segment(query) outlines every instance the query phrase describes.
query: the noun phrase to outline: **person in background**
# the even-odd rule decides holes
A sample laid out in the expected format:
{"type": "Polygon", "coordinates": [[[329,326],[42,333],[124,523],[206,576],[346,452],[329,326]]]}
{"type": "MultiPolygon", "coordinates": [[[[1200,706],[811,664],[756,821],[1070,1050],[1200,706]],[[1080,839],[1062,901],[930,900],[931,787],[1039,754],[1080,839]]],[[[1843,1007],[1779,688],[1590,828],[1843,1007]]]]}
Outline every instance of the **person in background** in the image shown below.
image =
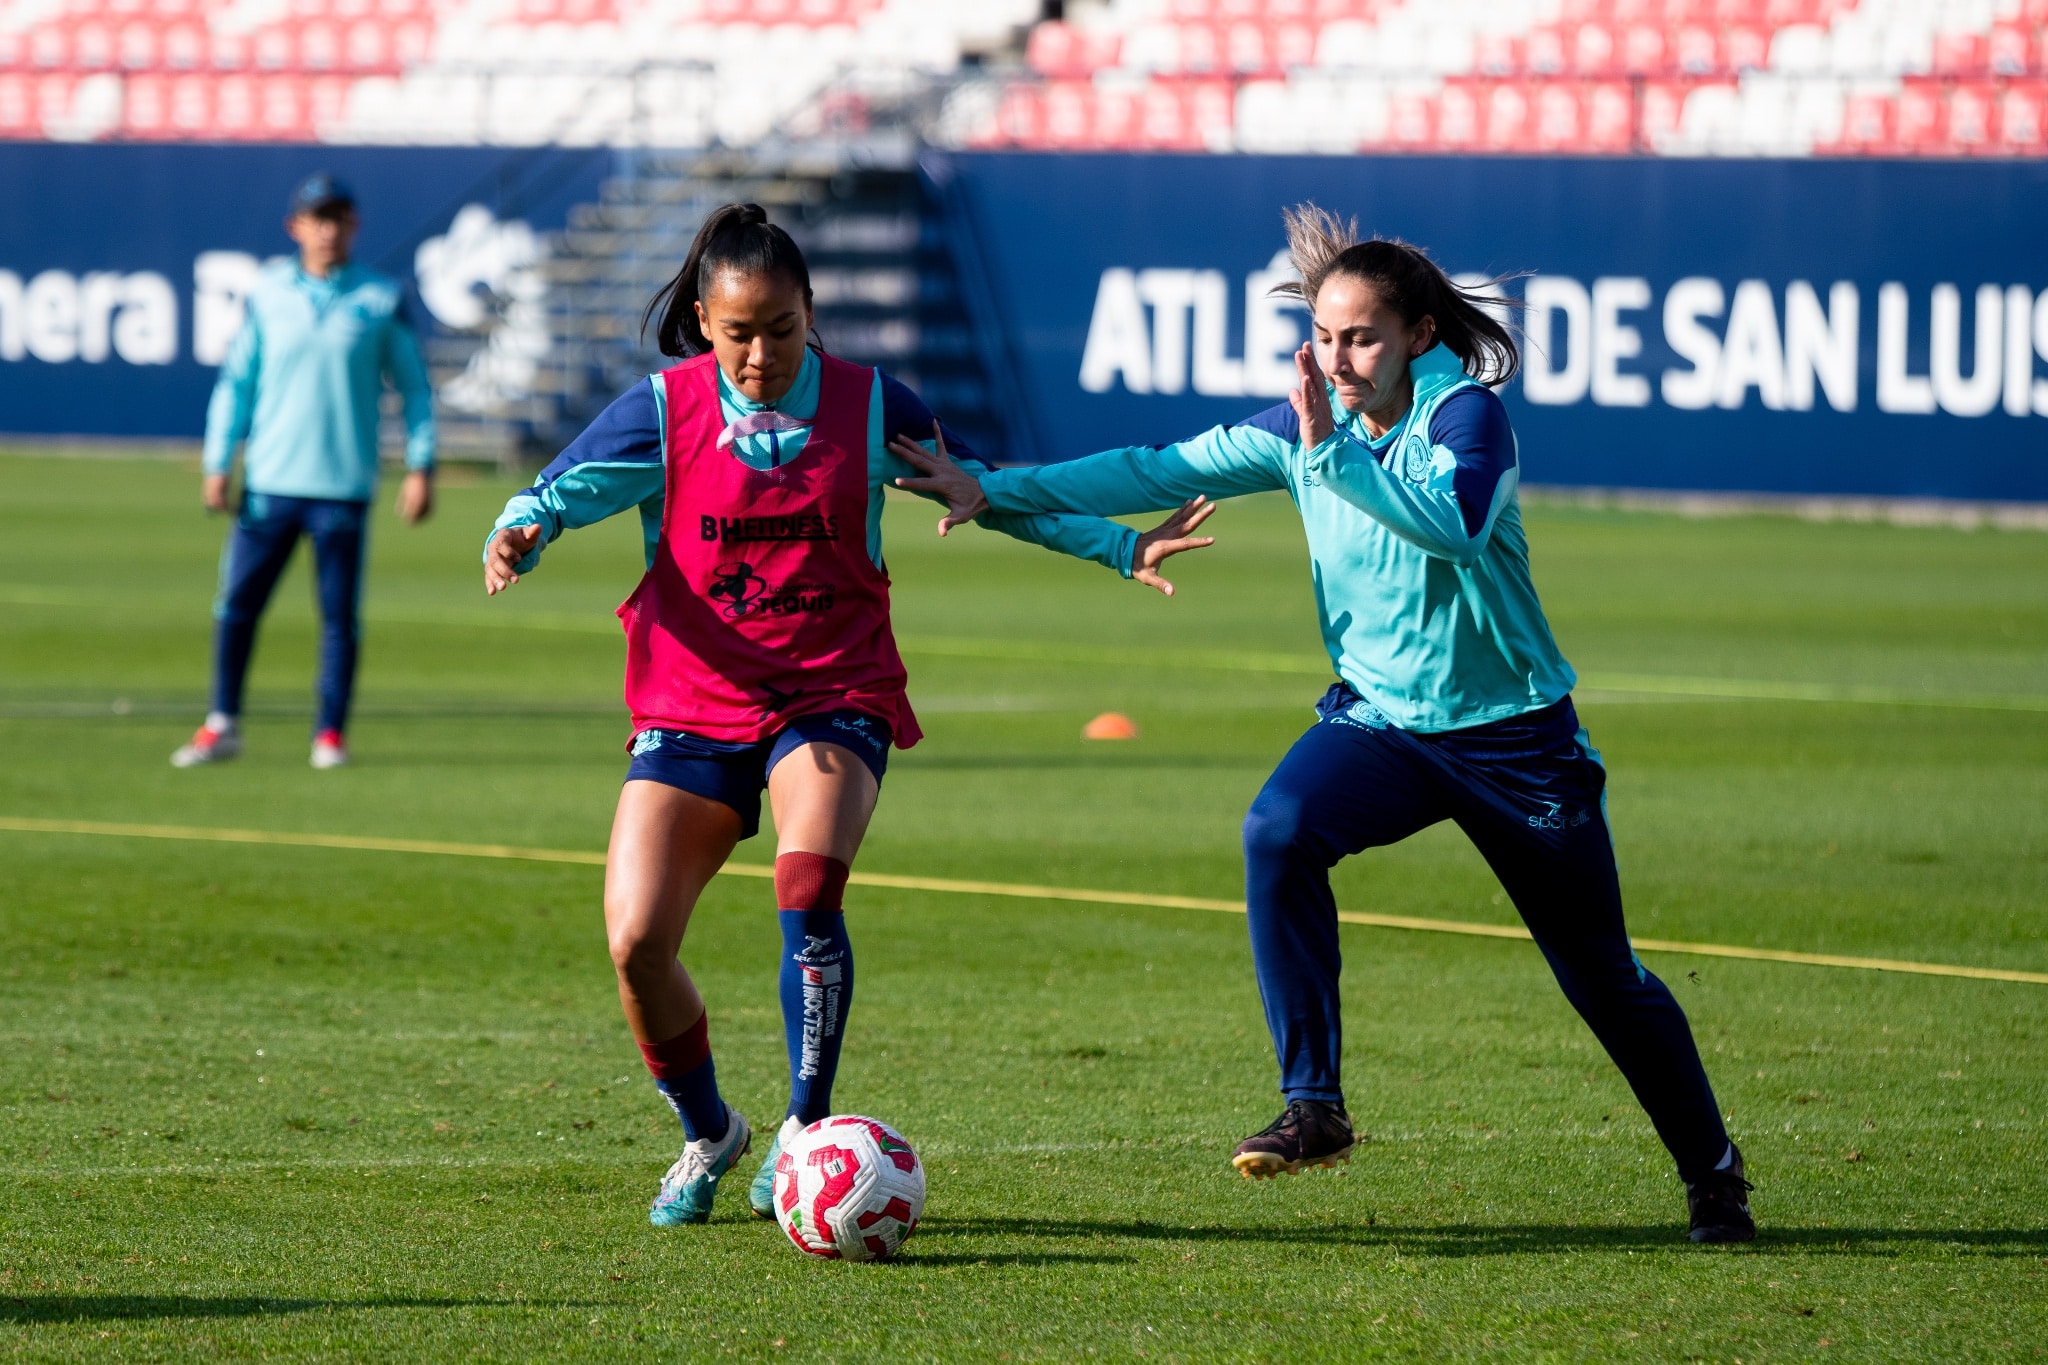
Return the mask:
{"type": "Polygon", "coordinates": [[[240,717],[244,684],[261,616],[301,536],[311,539],[323,625],[311,765],[322,770],[348,762],[345,736],[358,652],[357,614],[369,508],[378,475],[379,402],[387,378],[402,396],[408,442],[397,512],[410,525],[431,512],[436,441],[430,383],[397,281],[350,261],[359,224],[353,192],[325,172],[304,180],[291,195],[285,224],[299,257],[267,264],[249,298],[245,321],[222,366],[206,417],[202,494],[208,512],[229,512],[234,447],[243,441],[244,484],[224,551],[216,603],[211,709],[198,731],[170,759],[179,768],[222,762],[242,752],[240,717]]]}

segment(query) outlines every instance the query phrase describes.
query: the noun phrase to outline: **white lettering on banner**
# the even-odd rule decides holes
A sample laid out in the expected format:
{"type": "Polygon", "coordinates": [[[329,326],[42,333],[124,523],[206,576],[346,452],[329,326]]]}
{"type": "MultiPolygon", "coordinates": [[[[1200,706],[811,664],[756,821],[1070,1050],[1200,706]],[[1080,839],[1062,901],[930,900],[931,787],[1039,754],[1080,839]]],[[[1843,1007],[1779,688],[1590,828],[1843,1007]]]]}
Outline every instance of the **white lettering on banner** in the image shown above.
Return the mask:
{"type": "Polygon", "coordinates": [[[1910,303],[1905,285],[1889,281],[1879,288],[1877,355],[1877,405],[1884,413],[1927,414],[1937,410],[1932,383],[1928,377],[1911,375],[1907,370],[1907,353],[1910,303]]]}
{"type": "Polygon", "coordinates": [[[1942,409],[1956,416],[1973,417],[1988,414],[1998,402],[2002,385],[2002,316],[2003,292],[1997,285],[1980,285],[1975,300],[1975,336],[1972,348],[1973,374],[1966,380],[1961,373],[1961,295],[1956,285],[1943,283],[1932,289],[1930,313],[1930,376],[1936,400],[1942,409]]]}
{"type": "Polygon", "coordinates": [[[238,251],[206,251],[194,259],[193,357],[201,365],[221,365],[243,323],[247,299],[259,279],[261,266],[256,255],[238,251]]]}
{"type": "Polygon", "coordinates": [[[1188,332],[1187,315],[1194,302],[1196,271],[1154,268],[1139,272],[1136,278],[1139,297],[1152,308],[1152,378],[1154,391],[1165,394],[1176,394],[1185,390],[1187,377],[1188,332]]]}
{"type": "Polygon", "coordinates": [[[1294,389],[1297,373],[1292,356],[1306,338],[1296,318],[1307,313],[1307,305],[1297,297],[1272,295],[1274,287],[1299,279],[1287,251],[1283,248],[1272,257],[1265,269],[1248,274],[1245,286],[1245,337],[1243,367],[1245,393],[1280,398],[1294,389]]]}
{"type": "Polygon", "coordinates": [[[1725,305],[1725,294],[1719,281],[1703,277],[1690,277],[1676,282],[1666,294],[1663,315],[1666,344],[1693,367],[1689,370],[1666,369],[1661,378],[1661,393],[1666,405],[1686,410],[1700,410],[1712,405],[1719,388],[1721,350],[1719,337],[1699,322],[1700,317],[1719,317],[1725,305]]]}
{"type": "Polygon", "coordinates": [[[1586,397],[1592,374],[1590,335],[1592,328],[1592,303],[1587,291],[1577,280],[1561,276],[1533,276],[1525,287],[1527,342],[1523,358],[1524,393],[1531,403],[1566,406],[1586,397]],[[1552,314],[1560,314],[1564,323],[1562,344],[1558,347],[1552,314]],[[1564,364],[1557,364],[1557,349],[1563,352],[1564,364]]]}
{"type": "Polygon", "coordinates": [[[1853,283],[1841,280],[1831,286],[1825,313],[1810,281],[1794,280],[1786,288],[1785,315],[1785,407],[1798,411],[1810,411],[1814,404],[1814,386],[1817,378],[1832,408],[1842,412],[1854,412],[1857,402],[1860,295],[1853,283]]]}
{"type": "Polygon", "coordinates": [[[1640,355],[1642,347],[1641,333],[1635,327],[1621,324],[1619,313],[1647,309],[1652,298],[1648,281],[1640,278],[1602,278],[1595,281],[1591,294],[1590,392],[1595,403],[1605,406],[1642,407],[1652,400],[1648,380],[1640,375],[1620,373],[1617,363],[1640,355]]]}
{"type": "Polygon", "coordinates": [[[128,363],[140,365],[168,364],[176,359],[178,303],[169,281],[155,272],[87,272],[82,278],[60,270],[44,270],[24,284],[14,272],[0,270],[0,361],[17,362],[27,357],[50,364],[103,363],[111,354],[128,363]]]}
{"type": "Polygon", "coordinates": [[[1739,282],[1730,304],[1727,327],[1721,346],[1720,390],[1717,400],[1721,408],[1740,409],[1745,402],[1748,388],[1754,386],[1765,409],[1779,410],[1784,407],[1784,357],[1771,290],[1765,281],[1753,279],[1739,282]]]}
{"type": "MultiPolygon", "coordinates": [[[[1647,347],[1642,315],[1658,316],[1659,299],[1647,278],[1537,275],[1523,286],[1522,393],[1534,405],[1642,408],[1656,401],[1679,410],[1742,410],[1753,402],[1766,411],[1858,410],[1864,364],[1862,295],[1855,282],[1790,280],[1782,291],[1765,279],[1679,278],[1665,289],[1661,303],[1662,340],[1677,362],[1654,375],[1638,370],[1647,347]]],[[[1301,344],[1303,302],[1269,292],[1295,276],[1285,250],[1245,280],[1242,360],[1231,357],[1227,276],[1214,270],[1113,267],[1101,275],[1082,360],[1081,388],[1105,394],[1120,381],[1130,393],[1284,396],[1295,386],[1294,350],[1301,344]]],[[[1907,286],[1892,280],[1877,288],[1875,406],[1887,414],[2048,415],[2048,377],[2036,377],[2037,360],[2048,360],[2048,292],[2023,284],[1981,283],[1969,301],[1956,283],[1936,284],[1928,294],[1925,373],[1911,371],[1913,307],[1907,286]]],[[[1498,286],[1485,276],[1453,275],[1460,288],[1485,292],[1498,286]]],[[[1507,306],[1480,304],[1490,315],[1513,318],[1507,306]]]]}
{"type": "Polygon", "coordinates": [[[1221,271],[1205,270],[1194,272],[1193,339],[1192,381],[1195,392],[1205,396],[1241,396],[1245,391],[1243,362],[1228,356],[1226,336],[1229,318],[1228,284],[1221,271]]]}
{"type": "Polygon", "coordinates": [[[1139,395],[1153,392],[1150,337],[1134,274],[1128,269],[1110,268],[1102,273],[1086,340],[1079,378],[1080,386],[1089,393],[1109,392],[1120,375],[1126,390],[1139,395]]]}

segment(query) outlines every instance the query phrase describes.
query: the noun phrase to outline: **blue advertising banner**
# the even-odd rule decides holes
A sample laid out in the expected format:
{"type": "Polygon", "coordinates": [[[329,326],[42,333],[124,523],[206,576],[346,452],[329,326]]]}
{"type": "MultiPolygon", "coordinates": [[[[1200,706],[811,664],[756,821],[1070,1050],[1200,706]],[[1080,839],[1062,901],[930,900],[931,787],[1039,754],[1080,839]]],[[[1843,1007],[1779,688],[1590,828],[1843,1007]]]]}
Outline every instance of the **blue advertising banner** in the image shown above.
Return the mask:
{"type": "Polygon", "coordinates": [[[934,156],[924,166],[976,278],[968,290],[990,369],[1012,390],[1012,446],[1058,460],[1121,444],[1166,442],[1284,401],[1307,314],[1266,292],[1287,275],[1279,211],[1304,199],[1358,220],[1364,231],[1424,245],[1454,277],[1518,276],[1504,290],[1524,303],[1525,371],[1502,391],[1519,435],[1526,481],[1557,485],[2048,501],[2048,163],[1954,162],[1046,155],[1002,153],[934,156]]]}
{"type": "MultiPolygon", "coordinates": [[[[242,300],[261,260],[292,250],[282,228],[286,197],[302,177],[324,168],[347,182],[358,196],[363,227],[355,258],[409,282],[423,262],[421,327],[479,325],[478,284],[512,300],[511,313],[541,313],[524,298],[536,256],[535,231],[561,226],[571,204],[592,199],[614,158],[595,149],[413,148],[0,144],[0,432],[198,437],[216,367],[241,319],[242,300]]],[[[504,365],[479,370],[502,379],[504,365]]],[[[471,393],[480,405],[497,395],[471,393]]]]}

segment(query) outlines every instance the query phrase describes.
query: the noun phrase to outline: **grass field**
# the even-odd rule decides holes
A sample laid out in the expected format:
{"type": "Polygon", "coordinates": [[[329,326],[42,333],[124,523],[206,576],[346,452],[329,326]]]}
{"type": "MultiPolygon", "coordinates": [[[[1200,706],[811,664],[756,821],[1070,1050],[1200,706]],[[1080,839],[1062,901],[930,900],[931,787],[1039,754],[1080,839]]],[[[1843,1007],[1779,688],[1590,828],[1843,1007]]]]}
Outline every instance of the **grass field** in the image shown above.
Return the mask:
{"type": "MultiPolygon", "coordinates": [[[[1682,1192],[1644,1118],[1525,942],[1346,928],[1349,1094],[1366,1143],[1348,1169],[1255,1186],[1229,1173],[1228,1148],[1278,1107],[1240,919],[1221,913],[866,889],[851,899],[861,980],[837,1102],[900,1125],[931,1169],[928,1219],[894,1265],[805,1263],[730,1190],[709,1227],[651,1230],[644,1207],[679,1140],[620,1023],[598,921],[598,868],[391,853],[0,831],[0,1351],[42,1358],[1445,1359],[2039,1358],[2048,1344],[2048,987],[1645,953],[1686,1005],[1755,1180],[1760,1240],[1737,1250],[1686,1244],[1682,1192]]],[[[1528,514],[1538,579],[1612,773],[1611,808],[1634,930],[1643,936],[2048,972],[2048,536],[1539,509],[1528,514]]],[[[164,761],[203,709],[208,603],[222,526],[197,512],[197,470],[172,461],[49,461],[0,457],[16,511],[0,544],[0,815],[602,849],[624,755],[614,606],[638,576],[635,529],[621,523],[566,540],[508,600],[482,599],[475,552],[507,485],[450,482],[437,520],[410,532],[379,511],[354,768],[315,774],[304,762],[314,625],[303,563],[283,588],[257,658],[248,757],[224,769],[175,772],[164,761]]],[[[923,504],[891,508],[898,623],[929,740],[895,760],[862,870],[1229,898],[1240,895],[1236,823],[1323,685],[1300,535],[1284,503],[1228,503],[1173,600],[980,532],[938,543],[923,504]],[[1135,744],[1083,745],[1081,723],[1108,708],[1139,720],[1135,744]]],[[[780,1115],[782,1063],[767,885],[733,876],[714,884],[684,952],[707,993],[727,1096],[763,1129],[780,1115]]],[[[1456,833],[1440,828],[1339,869],[1344,907],[1505,925],[1513,911],[1456,833]]]]}

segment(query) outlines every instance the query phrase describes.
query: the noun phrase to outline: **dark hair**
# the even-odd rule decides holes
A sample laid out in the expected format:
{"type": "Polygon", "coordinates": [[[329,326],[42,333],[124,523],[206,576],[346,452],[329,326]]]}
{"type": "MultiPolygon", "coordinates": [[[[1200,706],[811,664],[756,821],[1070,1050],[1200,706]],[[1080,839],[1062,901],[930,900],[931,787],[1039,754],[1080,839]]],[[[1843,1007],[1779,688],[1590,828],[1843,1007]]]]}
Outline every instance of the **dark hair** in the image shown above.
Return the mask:
{"type": "Polygon", "coordinates": [[[1298,297],[1312,306],[1325,280],[1336,275],[1369,283],[1382,302],[1411,327],[1426,315],[1433,319],[1438,340],[1460,358],[1467,374],[1484,385],[1495,386],[1512,378],[1519,368],[1518,350],[1511,330],[1487,310],[1514,307],[1516,301],[1493,292],[1503,279],[1488,280],[1475,291],[1456,284],[1422,249],[1398,240],[1359,237],[1356,219],[1342,220],[1310,202],[1283,211],[1291,258],[1301,279],[1276,286],[1272,293],[1298,297]]]}
{"type": "Polygon", "coordinates": [[[695,310],[718,271],[733,271],[745,276],[778,275],[797,286],[809,303],[812,293],[807,264],[800,249],[784,229],[768,222],[766,210],[756,204],[727,204],[713,211],[702,224],[678,274],[653,297],[643,315],[641,336],[659,312],[656,340],[661,354],[679,358],[700,354],[711,348],[695,310]]]}

